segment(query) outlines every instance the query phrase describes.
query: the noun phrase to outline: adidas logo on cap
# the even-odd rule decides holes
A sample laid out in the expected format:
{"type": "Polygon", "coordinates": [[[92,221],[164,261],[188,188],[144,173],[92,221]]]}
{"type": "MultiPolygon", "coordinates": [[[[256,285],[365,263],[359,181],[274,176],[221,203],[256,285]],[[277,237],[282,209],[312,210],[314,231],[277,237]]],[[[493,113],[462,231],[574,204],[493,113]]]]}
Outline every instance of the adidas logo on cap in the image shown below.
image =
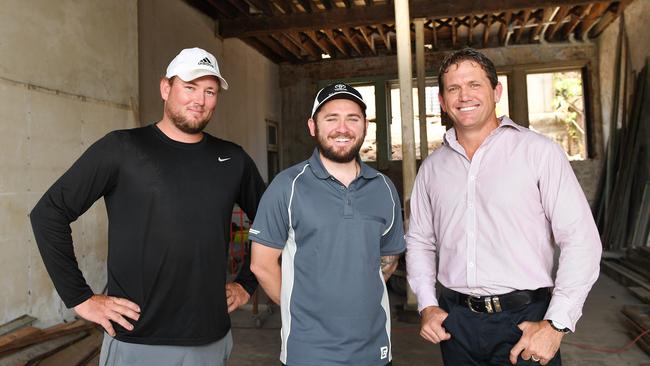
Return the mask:
{"type": "Polygon", "coordinates": [[[201,59],[198,63],[198,65],[206,65],[211,67],[214,68],[214,66],[207,56],[206,58],[201,59]]]}

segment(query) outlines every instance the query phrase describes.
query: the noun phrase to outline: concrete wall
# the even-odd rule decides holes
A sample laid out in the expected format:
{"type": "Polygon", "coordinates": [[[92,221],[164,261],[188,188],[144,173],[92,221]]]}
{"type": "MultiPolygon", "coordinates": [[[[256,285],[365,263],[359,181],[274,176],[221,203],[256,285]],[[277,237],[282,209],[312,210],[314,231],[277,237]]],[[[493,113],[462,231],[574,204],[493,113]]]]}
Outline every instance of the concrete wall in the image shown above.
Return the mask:
{"type": "MultiPolygon", "coordinates": [[[[28,219],[28,213],[47,188],[58,178],[89,145],[110,130],[135,126],[135,119],[131,101],[137,101],[138,92],[136,0],[99,1],[2,0],[0,7],[0,124],[0,324],[26,313],[35,316],[44,324],[56,322],[71,316],[56,294],[36,248],[28,219]]],[[[97,202],[73,227],[78,262],[90,285],[100,292],[106,281],[104,266],[106,254],[106,223],[103,202],[97,202]]]]}
{"type": "MultiPolygon", "coordinates": [[[[620,22],[619,18],[611,24],[606,29],[598,38],[598,54],[600,65],[599,79],[601,87],[601,99],[604,135],[607,140],[612,119],[612,108],[614,89],[616,48],[620,22]]],[[[644,65],[646,57],[650,56],[650,32],[648,32],[648,24],[650,24],[650,0],[635,0],[625,9],[624,14],[627,36],[629,40],[630,49],[629,53],[630,67],[629,71],[631,75],[639,72],[644,65]]],[[[633,77],[630,76],[628,85],[630,92],[633,88],[633,77]]]]}
{"type": "Polygon", "coordinates": [[[252,156],[264,178],[267,174],[266,139],[266,118],[280,123],[279,67],[253,49],[237,39],[222,40],[215,36],[215,25],[212,20],[181,0],[140,0],[138,4],[140,68],[140,115],[142,124],[148,124],[159,120],[162,115],[162,103],[159,91],[159,80],[164,75],[167,65],[181,49],[196,46],[207,50],[216,56],[222,74],[229,84],[230,88],[220,93],[216,113],[206,130],[215,136],[238,143],[252,156]]]}

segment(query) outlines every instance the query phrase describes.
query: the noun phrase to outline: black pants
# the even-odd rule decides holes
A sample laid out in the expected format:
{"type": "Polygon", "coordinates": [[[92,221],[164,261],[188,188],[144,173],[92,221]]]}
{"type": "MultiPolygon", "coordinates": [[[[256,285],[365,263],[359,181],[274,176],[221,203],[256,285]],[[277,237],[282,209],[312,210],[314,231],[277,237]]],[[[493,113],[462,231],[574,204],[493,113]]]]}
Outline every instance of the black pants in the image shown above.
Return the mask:
{"type": "MultiPolygon", "coordinates": [[[[524,321],[538,321],[542,320],[548,307],[550,298],[530,304],[520,309],[489,314],[472,312],[467,306],[458,305],[457,294],[443,289],[439,305],[450,314],[442,324],[451,335],[451,339],[440,343],[444,364],[448,366],[496,366],[511,365],[509,358],[511,349],[520,339],[522,332],[516,325],[524,321]]],[[[547,365],[553,366],[561,366],[560,350],[547,365]]],[[[539,365],[535,362],[523,360],[520,356],[516,365],[539,365]]]]}
{"type": "MultiPolygon", "coordinates": [[[[392,362],[390,362],[385,365],[386,366],[392,366],[392,362]]],[[[285,364],[281,363],[282,366],[287,366],[285,364]]]]}

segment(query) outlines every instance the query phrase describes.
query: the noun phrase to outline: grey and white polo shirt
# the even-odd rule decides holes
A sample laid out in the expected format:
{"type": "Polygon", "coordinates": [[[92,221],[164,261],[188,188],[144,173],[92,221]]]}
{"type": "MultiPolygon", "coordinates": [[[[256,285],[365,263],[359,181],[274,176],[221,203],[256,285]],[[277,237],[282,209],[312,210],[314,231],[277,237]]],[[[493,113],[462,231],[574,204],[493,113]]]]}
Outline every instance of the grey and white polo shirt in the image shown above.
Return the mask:
{"type": "Polygon", "coordinates": [[[401,254],[405,248],[400,202],[394,184],[381,173],[362,163],[359,176],[347,188],[330,175],[323,166],[317,148],[311,158],[280,173],[269,186],[262,198],[249,236],[251,240],[270,247],[282,249],[282,285],[281,289],[282,347],[280,360],[288,366],[319,366],[340,365],[371,366],[384,365],[391,361],[390,324],[390,311],[387,292],[380,268],[380,256],[401,254]]]}

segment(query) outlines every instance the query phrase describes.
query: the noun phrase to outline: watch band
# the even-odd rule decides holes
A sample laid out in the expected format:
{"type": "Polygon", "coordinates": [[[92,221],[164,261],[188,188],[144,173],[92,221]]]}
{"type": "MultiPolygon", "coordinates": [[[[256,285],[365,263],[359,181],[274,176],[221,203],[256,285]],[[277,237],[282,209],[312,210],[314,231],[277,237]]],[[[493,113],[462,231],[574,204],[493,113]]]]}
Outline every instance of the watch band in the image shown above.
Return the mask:
{"type": "Polygon", "coordinates": [[[570,329],[568,328],[559,328],[555,325],[553,321],[549,319],[547,319],[547,320],[551,326],[554,330],[563,333],[569,333],[570,331],[570,329]]]}

